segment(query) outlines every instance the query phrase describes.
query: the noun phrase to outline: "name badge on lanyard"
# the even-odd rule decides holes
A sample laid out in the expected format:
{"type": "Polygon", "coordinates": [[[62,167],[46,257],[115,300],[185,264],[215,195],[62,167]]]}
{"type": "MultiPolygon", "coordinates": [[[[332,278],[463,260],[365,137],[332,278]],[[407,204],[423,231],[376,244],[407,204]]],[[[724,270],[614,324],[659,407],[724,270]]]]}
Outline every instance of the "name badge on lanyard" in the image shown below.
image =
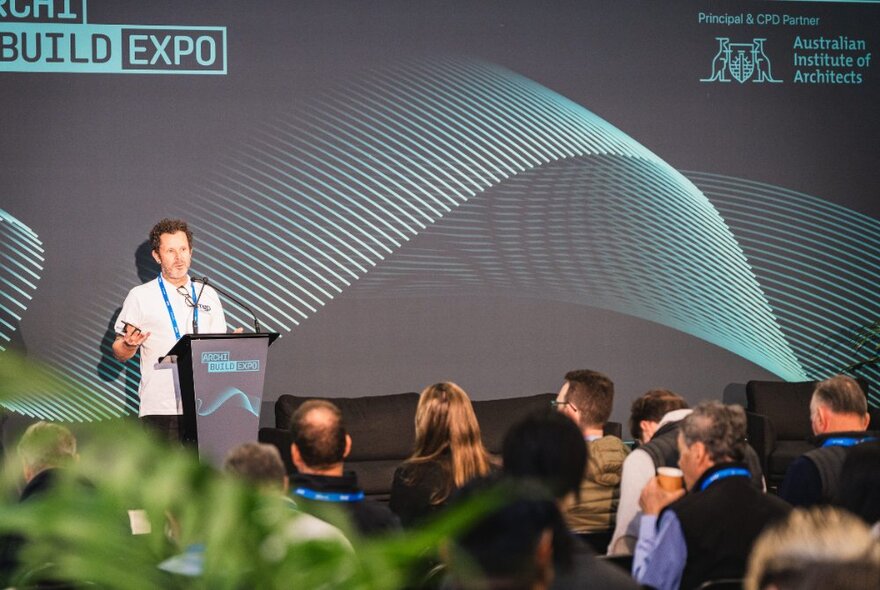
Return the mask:
{"type": "MultiPolygon", "coordinates": [[[[176,340],[180,340],[181,336],[176,318],[165,287],[161,274],[159,274],[158,281],[165,305],[170,317],[173,330],[176,340]]],[[[194,322],[198,322],[198,305],[194,305],[194,310],[193,314],[194,322]]],[[[194,285],[191,281],[192,297],[192,301],[196,303],[196,295],[194,285]]]]}

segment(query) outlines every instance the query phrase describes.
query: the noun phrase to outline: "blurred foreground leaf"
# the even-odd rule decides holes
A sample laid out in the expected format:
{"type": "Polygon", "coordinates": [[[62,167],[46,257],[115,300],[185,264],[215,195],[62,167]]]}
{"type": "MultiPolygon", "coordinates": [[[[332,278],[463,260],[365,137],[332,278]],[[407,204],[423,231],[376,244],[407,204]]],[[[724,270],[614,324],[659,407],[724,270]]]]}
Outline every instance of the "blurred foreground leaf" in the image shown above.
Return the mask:
{"type": "Polygon", "coordinates": [[[7,502],[0,504],[0,533],[23,533],[29,541],[21,555],[24,565],[14,580],[22,586],[35,579],[33,571],[53,579],[87,582],[102,588],[146,589],[151,588],[344,588],[380,590],[404,587],[418,563],[436,554],[438,545],[488,507],[499,502],[498,496],[481,496],[417,531],[368,539],[360,537],[341,512],[329,517],[343,529],[354,548],[331,541],[300,541],[292,524],[298,513],[286,499],[270,495],[233,480],[200,463],[193,452],[180,448],[171,448],[149,436],[135,420],[122,420],[77,426],[81,458],[75,466],[62,472],[56,485],[44,495],[21,504],[13,501],[13,480],[18,476],[15,468],[9,468],[4,479],[7,502]],[[156,566],[170,557],[182,555],[195,546],[201,547],[202,575],[193,577],[167,573],[156,566]],[[129,529],[128,510],[145,510],[151,530],[150,534],[133,536],[129,529]]]}

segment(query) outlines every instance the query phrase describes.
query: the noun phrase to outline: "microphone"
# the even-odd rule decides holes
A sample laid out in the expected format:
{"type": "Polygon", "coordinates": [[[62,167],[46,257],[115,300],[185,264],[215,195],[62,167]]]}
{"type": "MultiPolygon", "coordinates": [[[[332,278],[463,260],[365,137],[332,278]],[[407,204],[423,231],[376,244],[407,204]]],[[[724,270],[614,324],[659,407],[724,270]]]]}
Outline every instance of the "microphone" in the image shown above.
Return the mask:
{"type": "MultiPolygon", "coordinates": [[[[259,320],[251,308],[230,294],[217,287],[215,284],[211,284],[212,288],[232,301],[237,304],[251,314],[253,320],[255,333],[259,333],[261,332],[259,320]]],[[[202,283],[202,289],[209,284],[209,277],[205,276],[200,278],[194,278],[191,280],[202,283]]]]}
{"type": "MultiPolygon", "coordinates": [[[[202,294],[207,283],[207,280],[202,280],[202,285],[196,297],[194,302],[194,306],[195,310],[198,310],[198,305],[202,294]]],[[[193,313],[193,320],[192,324],[193,328],[193,332],[196,336],[199,334],[198,321],[198,317],[197,313],[193,313]]],[[[196,281],[199,279],[193,278],[192,281],[196,281]]]]}

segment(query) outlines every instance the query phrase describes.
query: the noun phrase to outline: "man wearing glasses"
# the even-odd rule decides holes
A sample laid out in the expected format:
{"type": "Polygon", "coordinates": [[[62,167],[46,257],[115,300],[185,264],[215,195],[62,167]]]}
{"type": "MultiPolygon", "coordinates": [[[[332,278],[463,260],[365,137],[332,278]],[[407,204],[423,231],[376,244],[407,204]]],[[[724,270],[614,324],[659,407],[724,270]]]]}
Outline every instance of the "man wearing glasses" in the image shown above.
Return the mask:
{"type": "Polygon", "coordinates": [[[566,523],[572,531],[579,533],[610,532],[614,527],[614,521],[619,500],[622,465],[629,451],[620,438],[604,435],[603,429],[612,412],[614,392],[613,382],[606,376],[598,372],[589,370],[576,370],[566,374],[564,383],[552,405],[560,412],[577,424],[584,438],[588,453],[588,460],[581,486],[578,502],[568,506],[564,512],[566,523]]]}
{"type": "Polygon", "coordinates": [[[168,352],[182,335],[194,333],[193,324],[197,324],[199,333],[223,333],[227,331],[225,317],[216,291],[209,286],[191,281],[188,274],[192,251],[192,234],[185,221],[174,219],[163,219],[152,228],[149,236],[153,257],[160,266],[160,272],[156,279],[132,289],[127,296],[115,325],[116,338],[112,346],[114,356],[121,362],[129,361],[140,349],[140,364],[141,378],[139,389],[140,404],[139,415],[144,423],[154,428],[170,441],[180,441],[180,417],[182,409],[179,391],[175,384],[176,372],[168,365],[158,365],[159,357],[168,352]]]}

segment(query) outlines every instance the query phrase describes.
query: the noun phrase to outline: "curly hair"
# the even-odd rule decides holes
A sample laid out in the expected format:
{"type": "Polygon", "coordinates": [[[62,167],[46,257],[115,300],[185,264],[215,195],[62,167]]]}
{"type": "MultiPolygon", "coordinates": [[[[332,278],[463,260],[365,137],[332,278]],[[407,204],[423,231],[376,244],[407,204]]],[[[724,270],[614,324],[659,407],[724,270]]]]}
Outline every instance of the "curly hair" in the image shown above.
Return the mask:
{"type": "Polygon", "coordinates": [[[161,235],[166,234],[173,234],[179,232],[184,232],[187,238],[188,244],[192,249],[193,241],[193,235],[186,222],[180,219],[176,219],[164,218],[154,225],[149,234],[149,239],[152,250],[158,252],[160,245],[161,235]]]}

